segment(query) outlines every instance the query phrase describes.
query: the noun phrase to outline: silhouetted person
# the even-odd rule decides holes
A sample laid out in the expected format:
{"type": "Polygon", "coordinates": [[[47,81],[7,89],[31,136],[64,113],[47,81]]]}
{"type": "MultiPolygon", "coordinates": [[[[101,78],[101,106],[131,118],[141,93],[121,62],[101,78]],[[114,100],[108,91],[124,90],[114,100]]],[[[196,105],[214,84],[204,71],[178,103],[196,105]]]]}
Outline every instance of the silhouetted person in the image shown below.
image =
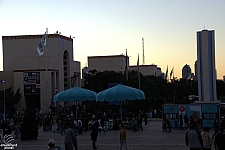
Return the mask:
{"type": "Polygon", "coordinates": [[[98,121],[94,118],[93,117],[92,128],[91,135],[91,139],[93,142],[92,141],[93,150],[99,149],[96,147],[96,142],[98,134],[98,121]]]}
{"type": "Polygon", "coordinates": [[[180,127],[180,129],[183,129],[183,113],[181,113],[179,117],[180,127]]]}

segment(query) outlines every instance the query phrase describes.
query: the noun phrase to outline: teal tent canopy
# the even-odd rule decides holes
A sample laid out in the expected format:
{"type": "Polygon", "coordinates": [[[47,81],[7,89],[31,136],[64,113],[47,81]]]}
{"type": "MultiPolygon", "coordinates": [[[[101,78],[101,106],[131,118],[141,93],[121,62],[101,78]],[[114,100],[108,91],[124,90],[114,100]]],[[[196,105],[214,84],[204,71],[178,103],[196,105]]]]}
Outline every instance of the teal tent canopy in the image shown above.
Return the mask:
{"type": "Polygon", "coordinates": [[[78,87],[75,87],[71,88],[56,94],[53,99],[53,102],[67,102],[84,101],[96,101],[96,99],[97,93],[90,90],[89,90],[82,88],[78,87]]]}
{"type": "MultiPolygon", "coordinates": [[[[145,95],[144,92],[138,89],[127,86],[120,84],[118,85],[117,85],[108,89],[102,91],[97,94],[97,96],[96,101],[99,102],[108,101],[112,101],[117,100],[115,101],[132,100],[143,100],[145,99],[145,95]]],[[[121,115],[121,120],[122,118],[122,105],[120,105],[121,115]]]]}
{"type": "Polygon", "coordinates": [[[144,92],[138,89],[131,87],[120,84],[119,85],[112,87],[108,89],[102,91],[97,94],[97,96],[96,101],[99,102],[108,101],[112,101],[117,100],[115,101],[132,100],[143,100],[145,99],[145,95],[144,92]]]}

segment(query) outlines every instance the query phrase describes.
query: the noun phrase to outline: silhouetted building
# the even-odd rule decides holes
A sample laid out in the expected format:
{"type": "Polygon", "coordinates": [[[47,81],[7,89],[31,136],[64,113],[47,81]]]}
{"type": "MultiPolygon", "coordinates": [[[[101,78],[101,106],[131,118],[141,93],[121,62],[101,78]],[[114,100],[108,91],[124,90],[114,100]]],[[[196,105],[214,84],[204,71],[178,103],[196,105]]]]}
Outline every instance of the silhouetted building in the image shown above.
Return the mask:
{"type": "Polygon", "coordinates": [[[182,69],[182,78],[185,79],[189,78],[191,75],[191,70],[190,66],[186,64],[182,69]]]}

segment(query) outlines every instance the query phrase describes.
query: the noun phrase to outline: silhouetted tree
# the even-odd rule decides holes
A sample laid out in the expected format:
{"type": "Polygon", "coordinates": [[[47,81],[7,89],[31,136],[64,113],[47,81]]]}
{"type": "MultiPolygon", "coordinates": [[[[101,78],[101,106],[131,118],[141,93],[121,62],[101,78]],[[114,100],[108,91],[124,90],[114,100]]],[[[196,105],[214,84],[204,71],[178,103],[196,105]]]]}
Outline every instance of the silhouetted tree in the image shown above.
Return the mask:
{"type": "MultiPolygon", "coordinates": [[[[156,107],[160,109],[163,104],[168,103],[181,103],[190,104],[189,95],[198,95],[198,81],[182,79],[175,78],[169,81],[167,81],[161,77],[151,76],[147,75],[147,77],[140,73],[140,89],[145,93],[145,101],[129,102],[127,108],[131,110],[145,109],[151,107],[156,107]]],[[[109,83],[119,83],[136,88],[139,88],[138,77],[138,72],[133,70],[128,72],[128,80],[127,82],[125,73],[121,71],[117,72],[113,71],[105,71],[103,72],[95,70],[91,70],[84,79],[84,88],[92,90],[98,93],[99,92],[108,88],[109,83]]],[[[225,83],[221,81],[217,81],[217,94],[218,98],[221,96],[225,96],[225,83]]],[[[93,108],[97,108],[97,105],[92,107],[93,108]]]]}
{"type": "MultiPolygon", "coordinates": [[[[20,88],[17,89],[16,93],[14,93],[14,90],[13,92],[11,87],[7,89],[5,89],[5,104],[6,108],[9,108],[12,112],[14,109],[15,104],[19,104],[18,103],[20,100],[22,96],[22,94],[20,92],[20,88]]],[[[0,108],[3,108],[4,104],[4,90],[0,91],[0,108]]]]}

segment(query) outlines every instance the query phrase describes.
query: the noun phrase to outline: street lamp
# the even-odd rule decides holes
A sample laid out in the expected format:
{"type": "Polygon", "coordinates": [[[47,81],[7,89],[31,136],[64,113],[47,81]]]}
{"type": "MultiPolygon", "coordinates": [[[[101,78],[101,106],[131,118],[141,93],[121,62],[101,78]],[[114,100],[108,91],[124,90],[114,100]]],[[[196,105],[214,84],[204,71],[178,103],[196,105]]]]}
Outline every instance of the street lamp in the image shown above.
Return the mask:
{"type": "Polygon", "coordinates": [[[6,120],[5,115],[5,84],[6,80],[0,80],[0,83],[4,83],[4,120],[6,120]]]}

